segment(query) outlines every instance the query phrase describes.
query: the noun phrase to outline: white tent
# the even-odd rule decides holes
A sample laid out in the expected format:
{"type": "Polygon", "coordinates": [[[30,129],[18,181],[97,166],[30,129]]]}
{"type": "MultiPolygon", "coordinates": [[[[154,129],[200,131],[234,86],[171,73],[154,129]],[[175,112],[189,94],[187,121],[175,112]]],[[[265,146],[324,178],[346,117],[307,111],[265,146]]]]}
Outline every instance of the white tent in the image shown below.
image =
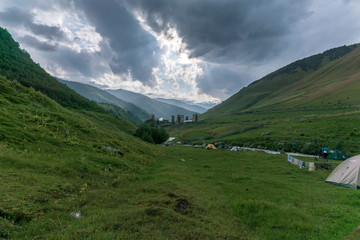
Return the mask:
{"type": "Polygon", "coordinates": [[[354,188],[356,189],[360,187],[360,177],[359,179],[360,170],[359,172],[360,166],[360,155],[358,155],[353,157],[349,158],[336,167],[326,180],[326,182],[344,186],[354,188]]]}

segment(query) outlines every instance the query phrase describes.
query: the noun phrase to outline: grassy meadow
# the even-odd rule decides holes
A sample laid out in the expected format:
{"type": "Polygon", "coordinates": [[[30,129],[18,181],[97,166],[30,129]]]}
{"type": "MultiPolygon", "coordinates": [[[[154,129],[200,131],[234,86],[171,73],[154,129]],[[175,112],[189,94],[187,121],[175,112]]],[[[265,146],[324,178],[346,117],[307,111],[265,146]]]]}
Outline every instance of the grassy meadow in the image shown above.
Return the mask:
{"type": "Polygon", "coordinates": [[[177,146],[159,148],[158,159],[145,166],[103,153],[90,153],[71,151],[43,154],[18,151],[1,146],[0,177],[2,183],[0,187],[0,238],[11,239],[328,239],[341,239],[352,233],[348,239],[355,239],[357,232],[353,232],[359,224],[360,212],[360,198],[356,190],[328,184],[324,182],[330,171],[308,172],[288,163],[285,155],[272,155],[254,152],[236,152],[177,146]],[[75,217],[76,212],[80,214],[79,218],[75,217]]]}

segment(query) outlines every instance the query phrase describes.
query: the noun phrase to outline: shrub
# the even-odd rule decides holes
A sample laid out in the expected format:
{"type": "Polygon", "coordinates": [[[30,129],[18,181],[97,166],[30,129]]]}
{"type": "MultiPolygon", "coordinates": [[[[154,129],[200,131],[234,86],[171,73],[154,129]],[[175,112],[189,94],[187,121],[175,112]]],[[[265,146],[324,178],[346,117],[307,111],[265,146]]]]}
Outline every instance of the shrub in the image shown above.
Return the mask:
{"type": "Polygon", "coordinates": [[[169,136],[165,129],[161,128],[151,127],[145,124],[143,124],[139,126],[134,135],[134,136],[138,137],[143,140],[147,142],[152,143],[159,144],[165,142],[169,137],[169,136]]]}
{"type": "Polygon", "coordinates": [[[332,170],[335,168],[330,164],[332,163],[324,162],[315,162],[315,166],[316,170],[332,170]]]}
{"type": "Polygon", "coordinates": [[[317,154],[318,149],[318,145],[316,143],[312,142],[309,142],[305,143],[301,149],[300,153],[311,154],[317,154]]]}

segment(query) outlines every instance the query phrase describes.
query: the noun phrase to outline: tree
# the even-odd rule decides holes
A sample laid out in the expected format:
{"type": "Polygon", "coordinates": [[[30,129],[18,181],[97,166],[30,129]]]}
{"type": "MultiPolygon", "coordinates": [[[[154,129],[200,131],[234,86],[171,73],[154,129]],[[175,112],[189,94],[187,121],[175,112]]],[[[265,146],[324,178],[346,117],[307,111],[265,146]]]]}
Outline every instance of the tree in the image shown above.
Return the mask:
{"type": "Polygon", "coordinates": [[[134,136],[138,137],[143,140],[147,142],[152,143],[159,144],[165,142],[169,137],[169,136],[165,129],[153,127],[151,127],[145,124],[143,124],[139,126],[134,135],[134,136]]]}

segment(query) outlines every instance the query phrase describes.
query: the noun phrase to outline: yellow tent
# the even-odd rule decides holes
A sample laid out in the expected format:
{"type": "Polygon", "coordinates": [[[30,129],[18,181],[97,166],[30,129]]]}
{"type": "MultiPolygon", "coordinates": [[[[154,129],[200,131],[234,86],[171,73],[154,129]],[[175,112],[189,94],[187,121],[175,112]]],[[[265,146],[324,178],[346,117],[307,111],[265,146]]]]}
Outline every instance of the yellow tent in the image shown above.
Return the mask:
{"type": "Polygon", "coordinates": [[[206,149],[216,149],[216,147],[212,144],[208,144],[206,147],[206,149]]]}

